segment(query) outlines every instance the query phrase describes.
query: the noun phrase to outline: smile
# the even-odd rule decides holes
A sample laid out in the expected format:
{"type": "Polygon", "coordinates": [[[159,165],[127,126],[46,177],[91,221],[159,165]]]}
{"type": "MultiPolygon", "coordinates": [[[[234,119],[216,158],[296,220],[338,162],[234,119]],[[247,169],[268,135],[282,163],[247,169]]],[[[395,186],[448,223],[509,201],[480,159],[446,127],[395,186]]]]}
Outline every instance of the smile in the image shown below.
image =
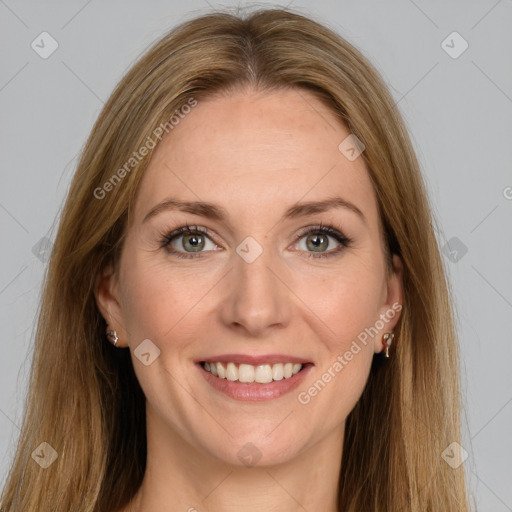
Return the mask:
{"type": "Polygon", "coordinates": [[[241,383],[254,383],[267,384],[272,382],[290,378],[302,370],[303,364],[289,362],[285,363],[267,364],[254,365],[248,364],[237,364],[233,362],[224,363],[220,362],[203,362],[202,365],[204,369],[220,379],[226,379],[233,382],[237,381],[241,383]]]}
{"type": "Polygon", "coordinates": [[[266,401],[275,399],[289,393],[303,382],[309,372],[315,365],[305,360],[283,355],[253,356],[232,354],[228,355],[213,357],[209,360],[199,360],[195,364],[208,384],[218,392],[235,400],[248,401],[266,401]]]}

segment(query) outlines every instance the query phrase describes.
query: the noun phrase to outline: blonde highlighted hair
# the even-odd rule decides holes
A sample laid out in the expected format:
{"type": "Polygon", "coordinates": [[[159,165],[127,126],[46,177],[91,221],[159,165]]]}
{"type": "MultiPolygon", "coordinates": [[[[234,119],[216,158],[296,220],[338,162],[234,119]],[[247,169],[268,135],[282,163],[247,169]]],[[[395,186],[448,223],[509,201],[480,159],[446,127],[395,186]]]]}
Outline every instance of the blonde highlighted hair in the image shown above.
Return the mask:
{"type": "Polygon", "coordinates": [[[457,343],[449,289],[433,227],[434,221],[418,163],[406,129],[393,100],[377,71],[356,48],[325,26],[287,9],[262,9],[243,16],[220,11],[191,19],[165,35],[123,77],[104,107],[81,154],[61,218],[46,277],[37,328],[29,388],[18,445],[0,502],[3,512],[112,512],[128,504],[142,482],[146,460],[145,399],[132,367],[129,351],[118,350],[105,341],[105,323],[96,306],[93,292],[96,276],[109,264],[116,266],[139,182],[151,156],[152,149],[101,199],[94,193],[110,179],[162,124],[191,99],[248,86],[264,91],[291,88],[310,91],[327,104],[366,146],[363,156],[375,189],[388,251],[401,257],[403,264],[403,311],[396,329],[391,360],[385,365],[374,364],[363,394],[347,420],[339,488],[339,510],[345,512],[424,512],[428,511],[459,512],[469,510],[463,466],[453,470],[440,455],[451,442],[460,440],[460,398],[457,343]],[[30,455],[44,441],[59,454],[53,464],[43,470],[30,455]]]}

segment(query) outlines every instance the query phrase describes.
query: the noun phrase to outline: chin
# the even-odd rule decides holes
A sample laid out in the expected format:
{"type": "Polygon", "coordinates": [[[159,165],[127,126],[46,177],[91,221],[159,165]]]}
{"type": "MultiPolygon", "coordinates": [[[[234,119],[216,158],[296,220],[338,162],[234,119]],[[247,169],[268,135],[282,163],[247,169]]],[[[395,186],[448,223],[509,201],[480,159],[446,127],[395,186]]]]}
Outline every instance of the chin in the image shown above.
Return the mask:
{"type": "MultiPolygon", "coordinates": [[[[304,443],[297,441],[295,436],[290,432],[283,432],[278,435],[269,435],[266,429],[264,433],[255,428],[254,435],[248,434],[246,430],[242,436],[219,440],[210,446],[205,446],[204,449],[210,453],[213,457],[230,465],[249,468],[256,467],[273,466],[286,463],[298,456],[302,450],[304,443]]],[[[210,437],[208,445],[212,442],[210,437]]]]}

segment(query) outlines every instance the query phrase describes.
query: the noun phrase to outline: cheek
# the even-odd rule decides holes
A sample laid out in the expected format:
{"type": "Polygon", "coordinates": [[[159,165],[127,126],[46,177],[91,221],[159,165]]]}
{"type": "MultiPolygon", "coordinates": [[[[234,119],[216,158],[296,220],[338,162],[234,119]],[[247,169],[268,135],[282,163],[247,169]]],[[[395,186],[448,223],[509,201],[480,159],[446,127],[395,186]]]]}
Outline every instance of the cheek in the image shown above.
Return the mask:
{"type": "Polygon", "coordinates": [[[330,273],[329,276],[315,282],[314,278],[310,283],[310,290],[315,289],[314,293],[309,294],[309,302],[310,306],[318,315],[325,325],[326,332],[330,333],[329,338],[337,350],[342,350],[367,329],[375,324],[381,305],[382,278],[379,274],[379,268],[370,268],[353,259],[335,273],[330,273]],[[311,283],[315,284],[312,289],[311,283]]]}
{"type": "Polygon", "coordinates": [[[374,338],[368,334],[368,329],[375,324],[378,312],[378,294],[374,289],[375,280],[365,272],[360,275],[354,271],[349,277],[345,276],[327,280],[321,288],[323,292],[319,293],[316,301],[310,303],[316,314],[315,325],[310,326],[317,334],[321,349],[317,366],[308,381],[298,390],[297,401],[311,417],[316,416],[325,418],[322,428],[327,431],[343,423],[358,401],[367,382],[374,353],[374,338]]]}
{"type": "Polygon", "coordinates": [[[169,410],[166,401],[170,396],[174,403],[172,415],[173,421],[179,423],[179,418],[186,416],[183,407],[183,397],[180,397],[180,387],[176,388],[174,380],[170,375],[184,382],[187,377],[181,361],[188,361],[196,322],[190,322],[200,309],[198,303],[205,292],[202,287],[196,287],[199,278],[203,284],[207,276],[200,277],[191,272],[185,276],[180,272],[173,271],[172,266],[160,257],[156,263],[154,254],[134,251],[128,256],[128,251],[123,263],[124,273],[121,277],[122,281],[122,314],[132,355],[134,369],[140,384],[150,403],[161,411],[169,410]],[[160,354],[154,362],[147,366],[140,363],[135,352],[138,345],[147,338],[160,349],[160,354]]]}
{"type": "Polygon", "coordinates": [[[140,254],[133,256],[127,256],[124,262],[125,273],[122,280],[123,284],[122,295],[123,299],[122,306],[124,320],[130,343],[135,343],[140,339],[150,338],[158,344],[167,336],[178,329],[180,320],[184,318],[192,306],[198,299],[198,292],[194,285],[194,277],[187,279],[173,271],[165,262],[154,263],[150,260],[155,256],[140,254]]]}
{"type": "Polygon", "coordinates": [[[310,280],[309,290],[316,290],[309,294],[308,307],[316,314],[308,316],[314,324],[309,327],[317,333],[324,357],[320,357],[319,364],[308,383],[299,391],[298,402],[312,408],[331,416],[332,424],[338,424],[343,421],[355,405],[364,389],[369,373],[374,353],[375,334],[372,329],[379,317],[382,282],[379,265],[371,266],[354,257],[346,260],[337,272],[324,277],[310,280]]]}

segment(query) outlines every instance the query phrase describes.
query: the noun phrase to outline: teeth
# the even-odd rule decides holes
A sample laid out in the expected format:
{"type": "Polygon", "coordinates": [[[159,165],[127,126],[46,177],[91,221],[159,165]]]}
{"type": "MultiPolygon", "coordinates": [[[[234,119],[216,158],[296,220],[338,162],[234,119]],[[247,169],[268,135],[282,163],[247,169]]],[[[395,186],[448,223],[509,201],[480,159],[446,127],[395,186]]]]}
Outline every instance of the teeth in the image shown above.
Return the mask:
{"type": "Polygon", "coordinates": [[[222,363],[218,362],[216,364],[217,374],[219,378],[226,378],[225,371],[224,366],[223,368],[222,363]]]}
{"type": "Polygon", "coordinates": [[[231,381],[238,381],[244,383],[260,383],[264,384],[289,378],[296,374],[302,369],[303,365],[298,363],[278,363],[273,365],[267,364],[263,364],[255,366],[247,364],[242,364],[238,365],[232,361],[225,364],[218,362],[205,362],[203,365],[204,369],[208,371],[214,376],[231,381]]]}
{"type": "Polygon", "coordinates": [[[268,383],[272,382],[272,368],[269,364],[265,364],[263,365],[259,365],[256,367],[254,381],[260,383],[268,383]]]}
{"type": "Polygon", "coordinates": [[[283,379],[284,377],[284,368],[282,363],[277,364],[273,365],[272,372],[272,376],[273,380],[278,381],[283,379]]]}
{"type": "Polygon", "coordinates": [[[234,381],[238,380],[239,377],[238,370],[234,363],[230,362],[227,365],[226,372],[226,376],[227,380],[234,381]]]}
{"type": "Polygon", "coordinates": [[[240,364],[239,367],[238,371],[239,375],[239,380],[240,382],[249,383],[254,382],[255,373],[255,369],[254,366],[246,364],[240,364]]]}

